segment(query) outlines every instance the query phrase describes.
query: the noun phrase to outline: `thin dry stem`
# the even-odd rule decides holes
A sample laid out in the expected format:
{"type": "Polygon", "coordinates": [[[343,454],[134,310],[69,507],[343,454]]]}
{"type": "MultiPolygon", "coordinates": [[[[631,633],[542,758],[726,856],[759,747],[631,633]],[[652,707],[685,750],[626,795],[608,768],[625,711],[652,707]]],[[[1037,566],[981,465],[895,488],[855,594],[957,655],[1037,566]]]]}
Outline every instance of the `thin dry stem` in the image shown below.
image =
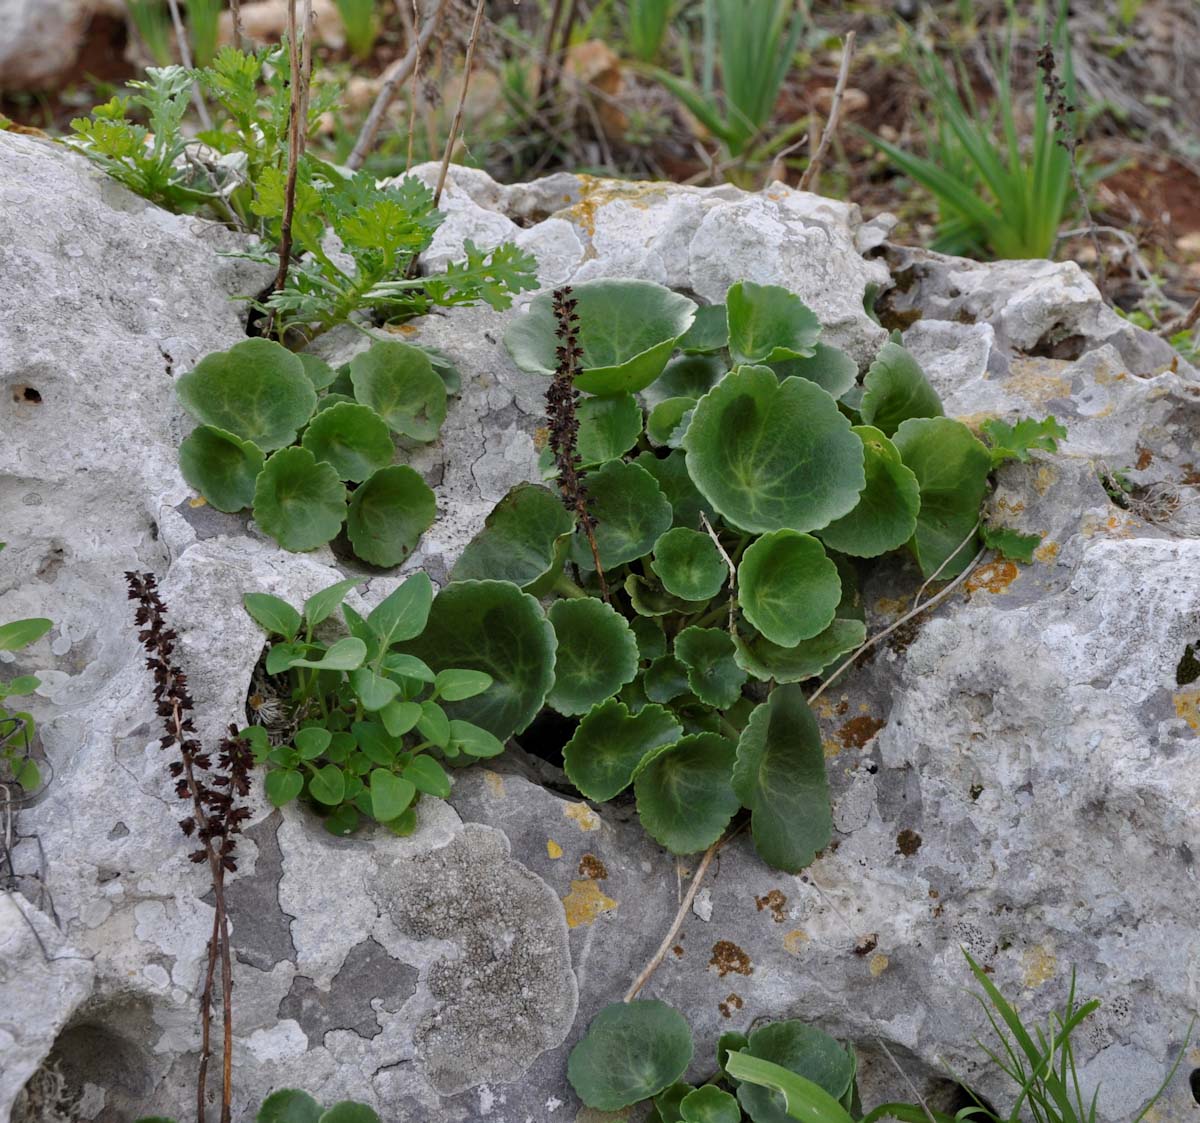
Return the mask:
{"type": "Polygon", "coordinates": [[[799,190],[808,190],[815,180],[828,149],[837,130],[844,93],[855,48],[856,33],[852,30],[846,34],[839,71],[831,103],[829,115],[819,143],[800,179],[799,190]]]}
{"type": "Polygon", "coordinates": [[[715,856],[723,844],[734,835],[730,835],[717,841],[706,850],[670,927],[654,955],[635,979],[622,1000],[626,1003],[631,1002],[645,985],[666,956],[694,901],[704,877],[715,856]]]}
{"type": "Polygon", "coordinates": [[[911,610],[888,627],[867,640],[834,670],[808,698],[809,706],[846,670],[851,666],[866,652],[913,618],[938,604],[963,583],[987,552],[987,548],[983,547],[976,555],[962,573],[930,599],[911,610]]]}
{"type": "MultiPolygon", "coordinates": [[[[409,163],[411,167],[412,118],[415,113],[415,83],[420,58],[436,31],[447,0],[434,0],[433,8],[416,38],[402,58],[392,63],[383,73],[380,90],[364,123],[346,164],[352,171],[360,168],[374,146],[388,110],[404,82],[412,75],[414,85],[410,124],[409,163]]],[[[414,12],[417,3],[413,0],[414,12]]]]}
{"type": "Polygon", "coordinates": [[[470,82],[475,52],[480,33],[486,0],[478,0],[466,53],[461,91],[444,152],[434,197],[434,207],[439,205],[453,151],[461,125],[470,82]]]}
{"type": "Polygon", "coordinates": [[[726,565],[729,572],[730,587],[729,604],[728,629],[731,634],[736,634],[736,589],[737,569],[730,556],[724,548],[705,513],[701,511],[700,518],[704,529],[712,541],[726,565]]]}
{"type": "Polygon", "coordinates": [[[1181,331],[1191,330],[1200,320],[1200,297],[1192,306],[1183,316],[1174,321],[1167,324],[1162,330],[1161,334],[1165,337],[1169,337],[1181,331]]]}
{"type": "Polygon", "coordinates": [[[241,17],[240,0],[230,0],[230,7],[232,20],[234,43],[237,49],[244,51],[246,48],[246,42],[241,17]]]}
{"type": "MultiPolygon", "coordinates": [[[[189,39],[180,12],[177,0],[168,0],[169,9],[177,41],[181,61],[185,68],[192,71],[193,65],[189,39]]],[[[194,83],[192,90],[192,100],[203,127],[207,130],[212,130],[212,122],[202,96],[199,83],[194,83]]]]}
{"type": "Polygon", "coordinates": [[[292,248],[292,231],[298,170],[307,137],[307,92],[311,59],[310,40],[311,0],[304,0],[303,22],[304,28],[302,53],[296,18],[296,0],[288,0],[288,41],[290,76],[290,93],[288,139],[288,164],[283,215],[281,221],[278,270],[273,285],[273,292],[283,291],[286,283],[292,248]]]}

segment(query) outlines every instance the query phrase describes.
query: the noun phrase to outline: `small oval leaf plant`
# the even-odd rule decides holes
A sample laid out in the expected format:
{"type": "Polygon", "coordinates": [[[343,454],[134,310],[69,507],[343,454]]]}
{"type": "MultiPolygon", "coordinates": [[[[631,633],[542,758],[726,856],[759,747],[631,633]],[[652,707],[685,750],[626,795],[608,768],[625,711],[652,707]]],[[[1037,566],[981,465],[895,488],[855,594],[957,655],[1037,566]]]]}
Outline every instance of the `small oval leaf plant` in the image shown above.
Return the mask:
{"type": "MultiPolygon", "coordinates": [[[[518,367],[556,378],[547,396],[550,439],[542,460],[545,485],[521,483],[502,499],[452,571],[440,623],[402,646],[432,667],[459,665],[515,678],[509,689],[460,704],[473,722],[502,738],[528,725],[542,702],[574,724],[562,754],[566,775],[583,797],[603,802],[631,790],[643,826],[664,848],[684,855],[719,841],[736,815],[748,812],[756,849],[772,867],[795,872],[807,866],[832,837],[822,736],[801,685],[830,672],[866,639],[860,583],[877,558],[907,550],[925,578],[953,579],[971,562],[980,542],[1026,557],[1036,540],[981,525],[981,508],[994,466],[1038,448],[1052,451],[1062,430],[1053,419],[983,430],[991,445],[945,413],[935,390],[897,336],[887,341],[861,378],[854,359],[820,340],[821,324],[797,296],[777,286],[735,283],[723,305],[702,308],[650,282],[604,280],[540,296],[507,332],[506,343],[518,367]],[[535,633],[498,634],[507,617],[483,620],[489,609],[520,594],[543,599],[550,644],[535,633]],[[544,680],[532,672],[551,647],[554,673],[544,680]],[[506,594],[484,591],[509,582],[506,594]]],[[[628,1087],[649,1081],[639,1058],[628,1087]]],[[[618,1109],[615,1095],[595,1106],[618,1109]]]]}
{"type": "Polygon", "coordinates": [[[181,442],[180,463],[184,478],[214,507],[227,513],[251,508],[259,527],[289,551],[309,551],[331,541],[344,529],[356,556],[375,566],[390,567],[404,562],[437,515],[434,494],[415,469],[394,463],[397,437],[416,442],[436,440],[447,409],[447,380],[457,384],[457,374],[441,358],[404,342],[379,340],[336,372],[315,355],[296,355],[275,341],[251,338],[223,352],[208,355],[175,383],[179,399],[200,424],[181,442]]]}
{"type": "Polygon", "coordinates": [[[447,769],[502,753],[505,740],[538,713],[552,681],[555,636],[537,601],[506,581],[463,582],[435,598],[429,577],[420,572],[408,578],[364,617],[342,601],[357,581],[345,579],[314,595],[299,610],[271,593],[246,593],[245,609],[272,638],[262,668],[265,673],[250,701],[258,721],[243,731],[258,763],[266,767],[265,792],[275,807],[301,798],[314,808],[331,834],[347,835],[371,819],[404,836],[416,826],[416,804],[423,795],[448,797],[452,785],[447,769]],[[339,609],[349,634],[328,644],[316,637],[316,630],[339,609]]]}

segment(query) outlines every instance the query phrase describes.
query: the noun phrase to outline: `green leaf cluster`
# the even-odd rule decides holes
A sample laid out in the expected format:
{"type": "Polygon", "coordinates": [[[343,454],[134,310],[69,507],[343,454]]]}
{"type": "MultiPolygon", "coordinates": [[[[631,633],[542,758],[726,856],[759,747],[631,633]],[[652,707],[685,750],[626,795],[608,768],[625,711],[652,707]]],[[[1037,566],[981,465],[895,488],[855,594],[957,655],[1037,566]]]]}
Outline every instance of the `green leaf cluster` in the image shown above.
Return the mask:
{"type": "Polygon", "coordinates": [[[248,593],[243,600],[247,611],[273,639],[264,663],[276,700],[278,725],[265,720],[271,709],[257,708],[265,723],[252,725],[241,732],[249,740],[256,761],[266,768],[265,791],[272,805],[281,806],[300,797],[315,808],[330,833],[346,836],[371,819],[399,835],[410,834],[416,823],[416,805],[422,795],[446,798],[452,785],[445,767],[501,754],[504,742],[483,725],[462,717],[462,707],[481,708],[489,697],[511,685],[476,667],[433,667],[407,650],[433,624],[434,589],[426,574],[413,574],[364,617],[343,602],[356,579],[343,580],[312,596],[300,610],[269,593],[248,593]],[[349,634],[329,644],[315,637],[316,628],[340,609],[349,634]]]}
{"type": "MultiPolygon", "coordinates": [[[[116,98],[73,123],[69,143],[129,188],[170,210],[190,212],[203,208],[221,221],[258,234],[262,244],[243,256],[277,266],[288,175],[288,134],[291,90],[288,48],[283,44],[248,52],[224,46],[207,65],[193,71],[175,65],[147,71],[147,81],[130,83],[137,92],[127,99],[116,98]],[[182,131],[183,119],[197,86],[214,109],[214,125],[190,141],[182,131]]],[[[535,286],[533,257],[508,243],[486,251],[469,242],[464,246],[465,259],[436,274],[415,277],[412,263],[430,244],[443,216],[434,206],[432,191],[411,176],[395,186],[381,187],[370,173],[350,174],[307,153],[298,161],[291,231],[294,262],[282,291],[272,292],[263,305],[281,339],[290,327],[311,338],[363,309],[386,321],[424,313],[432,308],[485,302],[495,308],[508,308],[513,294],[535,286]]],[[[312,83],[306,125],[310,137],[344,92],[337,84],[312,83]]]]}
{"type": "Polygon", "coordinates": [[[761,1072],[778,1070],[785,1084],[792,1078],[814,1087],[841,1115],[794,1117],[808,1120],[849,1118],[847,1112],[857,1106],[856,1059],[854,1053],[823,1032],[796,1019],[767,1024],[746,1035],[738,1033],[723,1034],[718,1044],[716,1073],[699,1087],[683,1081],[694,1052],[691,1030],[683,1016],[668,1004],[648,999],[610,1005],[595,1017],[568,1059],[568,1079],[584,1104],[600,1111],[617,1111],[650,1100],[649,1123],[787,1123],[788,1099],[752,1078],[761,1072]]]}
{"type": "MultiPolygon", "coordinates": [[[[673,853],[693,853],[717,841],[738,813],[749,813],[755,845],[766,862],[791,872],[804,868],[832,837],[821,733],[799,685],[831,669],[867,636],[857,585],[871,560],[906,549],[926,576],[955,577],[972,558],[988,477],[1006,447],[1041,446],[1051,423],[1019,423],[1018,435],[990,450],[961,422],[944,417],[940,400],[913,357],[897,341],[886,342],[861,379],[855,361],[820,340],[821,325],[799,298],[780,287],[741,282],[732,286],[722,307],[701,308],[651,283],[605,280],[574,287],[579,317],[579,447],[603,584],[590,545],[549,487],[523,483],[501,501],[452,571],[453,584],[500,578],[551,602],[545,616],[556,639],[554,678],[545,702],[577,725],[564,750],[564,770],[583,796],[603,802],[632,789],[644,829],[673,853]]],[[[550,303],[541,297],[509,330],[505,342],[519,367],[542,375],[554,367],[558,343],[550,303]]]]}
{"type": "Polygon", "coordinates": [[[175,382],[184,407],[201,423],[180,445],[180,466],[185,479],[215,508],[231,513],[251,507],[260,528],[289,550],[306,552],[334,539],[344,527],[356,555],[375,566],[395,566],[406,559],[437,514],[433,492],[413,468],[394,464],[396,437],[423,442],[436,439],[446,412],[447,388],[440,368],[423,349],[397,341],[378,341],[337,371],[314,355],[296,355],[269,339],[249,339],[223,352],[210,354],[175,382]]]}
{"type": "MultiPolygon", "coordinates": [[[[342,1101],[324,1110],[314,1098],[304,1091],[293,1089],[281,1089],[274,1092],[263,1101],[255,1117],[256,1123],[381,1123],[378,1114],[367,1105],[356,1101],[342,1101]]],[[[135,1123],[175,1123],[175,1121],[161,1116],[139,1118],[135,1123]]]]}
{"type": "MultiPolygon", "coordinates": [[[[34,720],[28,712],[11,710],[7,705],[7,699],[32,694],[41,683],[35,675],[25,674],[5,681],[0,680],[0,763],[14,782],[27,792],[33,792],[41,783],[41,775],[37,763],[27,752],[35,732],[34,720]]],[[[0,652],[14,652],[24,649],[44,636],[53,625],[51,620],[44,618],[27,618],[11,621],[0,625],[0,652]]]]}

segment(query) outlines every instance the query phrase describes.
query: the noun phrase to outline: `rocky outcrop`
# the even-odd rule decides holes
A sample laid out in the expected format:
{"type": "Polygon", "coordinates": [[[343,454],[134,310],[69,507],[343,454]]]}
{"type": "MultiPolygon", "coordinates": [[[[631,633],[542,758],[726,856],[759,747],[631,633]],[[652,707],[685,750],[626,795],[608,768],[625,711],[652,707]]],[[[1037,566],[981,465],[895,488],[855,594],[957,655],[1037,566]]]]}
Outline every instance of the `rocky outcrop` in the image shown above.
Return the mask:
{"type": "MultiPolygon", "coordinates": [[[[998,1093],[972,1040],[986,1029],[958,949],[967,947],[1031,1016],[1060,1002],[1074,965],[1082,994],[1106,999],[1080,1046],[1085,1080],[1100,1082],[1103,1119],[1129,1118],[1165,1076],[1200,1000],[1193,958],[1199,684],[1175,681],[1185,645],[1200,640],[1200,381],[1153,338],[1115,318],[1075,266],[973,264],[882,246],[887,223],[863,223],[855,207],[778,187],[759,193],[611,183],[567,175],[504,188],[477,172],[455,169],[431,263],[452,259],[466,236],[485,245],[513,237],[537,254],[543,285],[594,276],[646,276],[712,300],[739,276],[790,285],[814,307],[835,340],[866,362],[885,334],[862,310],[865,295],[904,279],[890,303],[951,413],[969,421],[1054,412],[1070,429],[1060,454],[1003,469],[992,518],[1046,536],[1032,567],[989,563],[931,615],[904,627],[819,703],[835,795],[836,842],[799,878],[769,871],[741,839],[726,847],[648,994],[674,1002],[697,1027],[697,1074],[707,1071],[717,1035],[767,1017],[803,1016],[860,1049],[867,1101],[909,1095],[884,1050],[925,1090],[953,1070],[998,1093]],[[1133,487],[1114,504],[1102,482],[1117,472],[1133,487]]],[[[120,573],[138,566],[159,573],[207,736],[241,716],[263,637],[239,604],[246,589],[301,600],[345,572],[364,577],[350,603],[374,604],[397,582],[321,551],[287,555],[245,520],[193,505],[174,458],[186,422],[170,383],[200,357],[243,336],[237,295],[261,283],[217,228],[148,207],[58,147],[0,134],[0,377],[0,618],[50,615],[56,628],[20,660],[44,679],[34,706],[54,780],[19,820],[21,900],[0,898],[0,1046],[0,1114],[45,1057],[80,1098],[80,1117],[106,1121],[191,1110],[197,982],[212,917],[205,878],[182,847],[120,573]],[[44,918],[33,909],[39,880],[49,894],[44,918]],[[44,939],[32,942],[17,905],[44,939]],[[25,1013],[30,992],[52,997],[25,1013]]],[[[584,1119],[565,1079],[565,1057],[594,1012],[620,996],[661,939],[687,871],[646,838],[626,804],[584,805],[549,765],[516,751],[458,774],[450,801],[423,800],[419,831],[406,840],[381,832],[335,840],[295,806],[275,814],[259,799],[231,885],[238,1020],[234,1054],[239,1111],[276,1086],[303,1085],[325,1102],[349,1096],[375,1103],[389,1121],[584,1119]]],[[[500,339],[512,313],[460,309],[408,325],[403,335],[447,350],[464,376],[441,441],[412,455],[437,493],[440,515],[412,562],[440,580],[500,495],[534,473],[543,384],[513,368],[500,339]]],[[[867,590],[871,624],[882,627],[904,612],[919,581],[899,566],[867,590]]],[[[1160,1108],[1165,1119],[1190,1111],[1186,1060],[1160,1108]]],[[[332,332],[317,349],[339,362],[365,344],[358,332],[332,332]]]]}

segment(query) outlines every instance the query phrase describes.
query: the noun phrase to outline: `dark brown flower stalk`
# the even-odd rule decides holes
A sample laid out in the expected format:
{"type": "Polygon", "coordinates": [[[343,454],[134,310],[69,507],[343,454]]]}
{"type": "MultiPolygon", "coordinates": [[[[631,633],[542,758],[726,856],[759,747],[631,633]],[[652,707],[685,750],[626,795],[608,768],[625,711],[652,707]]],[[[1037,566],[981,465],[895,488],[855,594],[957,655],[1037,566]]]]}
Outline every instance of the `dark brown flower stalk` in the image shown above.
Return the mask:
{"type": "Polygon", "coordinates": [[[594,533],[596,520],[589,511],[577,447],[578,429],[577,407],[579,392],[575,385],[577,366],[583,352],[579,344],[577,304],[568,285],[552,293],[558,343],[556,350],[557,365],[551,384],[546,393],[549,445],[558,470],[558,484],[564,505],[573,515],[586,536],[593,556],[603,598],[607,603],[609,595],[594,533]]]}
{"type": "Polygon", "coordinates": [[[1038,52],[1036,63],[1042,74],[1042,82],[1050,110],[1056,124],[1056,141],[1067,153],[1074,188],[1087,225],[1086,229],[1096,256],[1096,281],[1102,298],[1106,300],[1106,268],[1095,224],[1078,168],[1077,155],[1079,140],[1075,132],[1072,115],[1077,108],[1068,102],[1066,85],[1057,73],[1057,62],[1052,45],[1046,41],[1038,52]]]}
{"type": "Polygon", "coordinates": [[[135,615],[139,641],[147,652],[146,666],[153,672],[155,708],[165,727],[160,746],[178,753],[167,766],[178,798],[191,802],[190,814],[178,821],[184,835],[200,844],[188,857],[197,864],[208,862],[215,903],[214,924],[209,943],[205,985],[201,1000],[201,1054],[198,1072],[197,1123],[204,1123],[207,1068],[210,1048],[212,993],[218,957],[222,966],[223,1060],[221,1123],[230,1123],[232,1090],[232,979],[228,916],[224,896],[224,874],[236,870],[236,838],[251,813],[236,801],[249,793],[252,756],[248,742],[238,737],[236,725],[220,743],[216,764],[197,738],[191,712],[195,705],[188,691],[187,678],[174,659],[177,634],[166,625],[166,608],[158,594],[153,575],[127,572],[129,598],[139,603],[135,615]]]}

